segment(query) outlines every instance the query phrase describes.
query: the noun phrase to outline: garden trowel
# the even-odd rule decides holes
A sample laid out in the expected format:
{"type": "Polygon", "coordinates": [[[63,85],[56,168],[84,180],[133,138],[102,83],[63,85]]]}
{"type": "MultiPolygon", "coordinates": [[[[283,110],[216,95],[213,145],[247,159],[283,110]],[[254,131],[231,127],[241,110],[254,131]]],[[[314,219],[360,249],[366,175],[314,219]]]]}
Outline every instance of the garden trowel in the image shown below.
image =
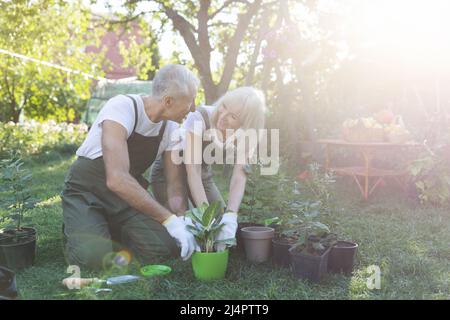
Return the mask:
{"type": "Polygon", "coordinates": [[[141,268],[140,273],[141,271],[142,276],[132,275],[122,275],[118,276],[110,277],[106,279],[92,278],[87,278],[71,277],[67,278],[62,281],[63,285],[69,289],[79,289],[82,287],[92,284],[99,284],[114,285],[126,283],[136,281],[141,279],[146,278],[157,276],[163,276],[168,274],[173,270],[169,267],[164,265],[148,265],[141,268]]]}
{"type": "Polygon", "coordinates": [[[70,277],[63,280],[63,285],[70,289],[79,289],[85,286],[96,283],[100,284],[113,285],[121,284],[136,281],[142,278],[134,275],[122,275],[120,276],[111,277],[106,279],[92,278],[82,278],[70,277]]]}

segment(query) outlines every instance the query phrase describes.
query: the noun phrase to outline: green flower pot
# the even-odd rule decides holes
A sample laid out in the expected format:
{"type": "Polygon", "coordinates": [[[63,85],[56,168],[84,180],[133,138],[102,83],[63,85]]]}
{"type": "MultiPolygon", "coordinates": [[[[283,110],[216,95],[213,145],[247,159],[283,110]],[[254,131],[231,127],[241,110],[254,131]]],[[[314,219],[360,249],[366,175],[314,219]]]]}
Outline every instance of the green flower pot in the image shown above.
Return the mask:
{"type": "Polygon", "coordinates": [[[227,248],[225,251],[219,252],[203,253],[205,252],[195,252],[192,256],[192,265],[195,277],[200,280],[213,280],[224,279],[227,267],[229,253],[227,248]]]}

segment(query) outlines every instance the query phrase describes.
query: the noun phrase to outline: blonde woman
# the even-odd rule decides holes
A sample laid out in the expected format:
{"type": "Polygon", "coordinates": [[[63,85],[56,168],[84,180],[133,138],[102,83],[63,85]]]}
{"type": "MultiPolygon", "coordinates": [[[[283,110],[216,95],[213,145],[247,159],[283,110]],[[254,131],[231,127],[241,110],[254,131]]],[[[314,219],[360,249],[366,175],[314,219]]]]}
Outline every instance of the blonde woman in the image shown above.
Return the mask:
{"type": "MultiPolygon", "coordinates": [[[[255,130],[257,137],[264,127],[265,117],[265,100],[262,92],[252,87],[240,87],[226,93],[212,106],[200,106],[196,111],[189,114],[184,122],[181,130],[186,176],[187,193],[192,202],[193,206],[197,207],[204,203],[209,203],[220,200],[225,211],[222,220],[224,226],[218,236],[217,240],[234,238],[237,230],[237,217],[245,189],[246,177],[245,167],[251,155],[251,150],[238,150],[239,140],[243,135],[238,135],[248,130],[255,130]],[[229,156],[230,151],[234,152],[234,158],[247,160],[243,163],[239,162],[234,164],[230,181],[228,201],[227,205],[213,180],[213,175],[210,163],[205,158],[207,152],[203,152],[210,144],[211,133],[214,144],[223,148],[223,154],[229,156]],[[246,152],[243,158],[241,152],[246,152]]],[[[167,203],[162,165],[161,160],[152,167],[152,187],[156,198],[162,203],[167,203]]],[[[216,249],[223,250],[225,245],[221,245],[216,249]]],[[[250,146],[255,151],[256,146],[250,146]]]]}

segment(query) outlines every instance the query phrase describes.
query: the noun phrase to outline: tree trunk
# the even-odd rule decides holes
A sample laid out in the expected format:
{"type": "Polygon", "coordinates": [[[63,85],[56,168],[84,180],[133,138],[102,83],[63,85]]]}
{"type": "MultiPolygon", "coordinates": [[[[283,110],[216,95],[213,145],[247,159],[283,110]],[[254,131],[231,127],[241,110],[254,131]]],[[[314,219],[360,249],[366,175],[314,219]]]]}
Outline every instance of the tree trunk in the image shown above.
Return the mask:
{"type": "Polygon", "coordinates": [[[211,2],[210,0],[202,0],[200,3],[200,8],[197,14],[198,25],[197,29],[181,15],[171,7],[164,2],[160,2],[167,16],[172,22],[175,29],[180,33],[190,52],[200,76],[200,80],[205,92],[205,100],[206,104],[211,104],[227,91],[236,67],[236,63],[242,41],[246,31],[252,19],[258,12],[261,7],[261,0],[256,0],[248,5],[247,11],[239,15],[237,26],[232,37],[227,45],[228,49],[225,56],[224,69],[219,83],[215,84],[213,80],[210,64],[212,47],[211,49],[208,28],[208,23],[211,17],[208,13],[211,2]]]}
{"type": "Polygon", "coordinates": [[[17,104],[14,102],[11,104],[12,110],[11,122],[12,120],[14,123],[18,123],[19,121],[20,116],[22,109],[17,108],[17,104]]]}
{"type": "Polygon", "coordinates": [[[218,85],[217,85],[213,83],[212,79],[208,79],[201,75],[201,80],[205,93],[205,104],[210,105],[214,103],[219,97],[218,92],[218,85]]]}

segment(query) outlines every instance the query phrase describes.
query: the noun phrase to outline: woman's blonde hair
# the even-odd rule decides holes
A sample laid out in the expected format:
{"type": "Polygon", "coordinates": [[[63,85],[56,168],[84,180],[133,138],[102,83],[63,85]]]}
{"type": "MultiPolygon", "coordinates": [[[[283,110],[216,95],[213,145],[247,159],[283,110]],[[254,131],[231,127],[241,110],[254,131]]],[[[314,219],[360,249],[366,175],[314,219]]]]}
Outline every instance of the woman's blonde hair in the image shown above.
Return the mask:
{"type": "Polygon", "coordinates": [[[216,107],[212,115],[212,127],[215,128],[218,120],[219,115],[218,110],[221,105],[229,106],[232,105],[238,106],[240,111],[238,116],[241,123],[241,128],[245,130],[248,129],[254,129],[259,130],[264,128],[265,122],[265,111],[266,113],[265,99],[263,93],[259,90],[252,87],[240,87],[233,90],[229,91],[217,100],[213,105],[216,107]]]}

